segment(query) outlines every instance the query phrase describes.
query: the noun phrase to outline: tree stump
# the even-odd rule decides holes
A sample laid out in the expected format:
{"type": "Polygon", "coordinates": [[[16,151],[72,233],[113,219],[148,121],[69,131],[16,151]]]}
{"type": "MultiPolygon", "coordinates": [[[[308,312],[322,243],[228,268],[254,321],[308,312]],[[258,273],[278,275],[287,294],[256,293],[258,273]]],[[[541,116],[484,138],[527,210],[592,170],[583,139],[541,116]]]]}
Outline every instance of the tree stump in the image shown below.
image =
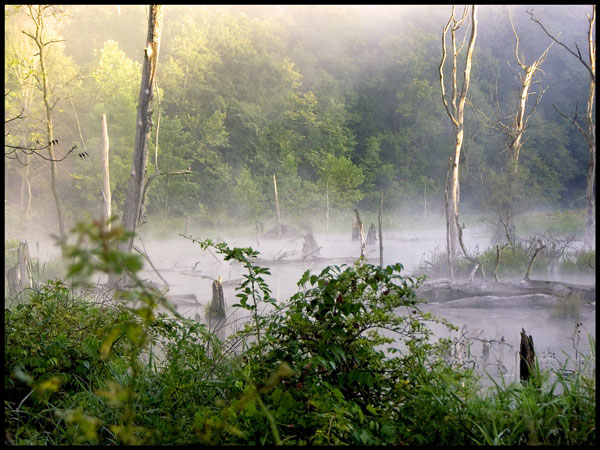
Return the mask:
{"type": "Polygon", "coordinates": [[[313,231],[309,231],[304,237],[304,243],[302,249],[302,255],[303,259],[314,254],[319,254],[320,248],[317,243],[312,232],[313,231]]]}
{"type": "Polygon", "coordinates": [[[18,252],[18,264],[17,269],[19,272],[19,288],[21,291],[25,289],[33,287],[33,283],[31,271],[31,261],[29,253],[28,245],[26,241],[20,241],[18,252]]]}
{"type": "Polygon", "coordinates": [[[222,279],[219,275],[219,279],[214,281],[212,285],[212,299],[209,310],[210,315],[216,318],[220,318],[225,317],[225,303],[223,291],[222,279]]]}
{"type": "Polygon", "coordinates": [[[482,357],[484,365],[487,366],[489,362],[490,345],[488,341],[484,339],[482,349],[482,357]]]}
{"type": "Polygon", "coordinates": [[[372,244],[376,242],[377,241],[376,230],[375,226],[372,222],[371,224],[368,231],[367,238],[367,244],[372,244]]]}
{"type": "Polygon", "coordinates": [[[530,380],[532,371],[534,370],[535,364],[535,355],[533,339],[531,335],[527,335],[524,327],[520,333],[520,350],[519,354],[520,366],[520,379],[523,384],[530,380]]]}
{"type": "Polygon", "coordinates": [[[216,334],[220,341],[224,341],[225,335],[224,325],[226,317],[226,309],[223,288],[222,279],[219,275],[219,279],[213,282],[212,287],[213,294],[211,303],[209,307],[208,315],[209,329],[216,334]]]}

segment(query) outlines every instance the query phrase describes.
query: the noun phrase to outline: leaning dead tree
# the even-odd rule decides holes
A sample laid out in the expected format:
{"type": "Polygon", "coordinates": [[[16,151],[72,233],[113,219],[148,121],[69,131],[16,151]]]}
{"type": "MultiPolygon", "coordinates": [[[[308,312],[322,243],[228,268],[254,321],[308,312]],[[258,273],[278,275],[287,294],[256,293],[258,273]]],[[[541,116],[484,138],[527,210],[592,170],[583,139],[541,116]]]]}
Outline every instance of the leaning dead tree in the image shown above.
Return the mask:
{"type": "Polygon", "coordinates": [[[592,15],[587,15],[589,27],[587,33],[588,54],[586,61],[577,44],[575,44],[575,51],[566,45],[546,29],[542,22],[534,15],[533,10],[526,10],[532,21],[538,24],[547,36],[564,48],[586,68],[589,75],[589,92],[585,118],[581,124],[578,111],[578,103],[576,103],[575,111],[572,117],[562,112],[554,105],[555,110],[563,117],[571,122],[585,139],[589,149],[589,159],[586,182],[587,216],[585,228],[584,245],[587,249],[595,248],[595,195],[594,191],[595,177],[596,151],[594,105],[595,99],[595,67],[596,43],[594,35],[595,25],[596,5],[593,5],[592,15]]]}
{"type": "Polygon", "coordinates": [[[453,278],[452,263],[458,251],[459,231],[459,167],[460,157],[464,136],[464,109],[469,85],[473,52],[477,34],[477,5],[465,6],[461,19],[456,18],[453,4],[450,18],[442,32],[442,58],[439,68],[440,83],[443,105],[454,127],[456,136],[454,154],[450,161],[446,186],[446,204],[447,250],[451,274],[453,278]],[[470,22],[471,30],[464,66],[462,85],[459,93],[458,86],[458,77],[459,55],[465,45],[468,34],[466,30],[461,43],[457,43],[457,32],[464,26],[469,26],[468,14],[471,9],[471,18],[470,22]],[[452,77],[450,81],[450,93],[446,92],[444,68],[448,54],[447,43],[447,35],[450,31],[452,58],[452,77]]]}
{"type": "MultiPolygon", "coordinates": [[[[143,191],[148,153],[148,141],[153,123],[151,106],[154,93],[154,88],[156,76],[163,16],[161,5],[152,5],[149,13],[147,41],[145,51],[137,115],[133,158],[127,194],[123,211],[122,224],[127,231],[134,233],[141,213],[143,191]]],[[[133,246],[133,235],[123,245],[121,249],[130,252],[133,246]]]]}

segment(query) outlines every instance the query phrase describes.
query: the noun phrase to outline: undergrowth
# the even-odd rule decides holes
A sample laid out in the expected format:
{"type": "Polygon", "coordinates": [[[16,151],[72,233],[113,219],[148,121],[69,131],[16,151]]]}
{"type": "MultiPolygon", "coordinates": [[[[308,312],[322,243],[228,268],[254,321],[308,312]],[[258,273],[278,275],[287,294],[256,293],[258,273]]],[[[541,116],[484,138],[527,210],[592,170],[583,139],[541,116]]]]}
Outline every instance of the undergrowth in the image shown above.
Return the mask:
{"type": "Polygon", "coordinates": [[[107,231],[104,223],[78,225],[78,245],[65,249],[72,262],[68,275],[82,281],[96,273],[128,275],[130,288],[115,291],[113,301],[101,303],[81,296],[60,281],[51,281],[5,308],[5,443],[18,445],[125,444],[156,445],[432,445],[548,444],[559,445],[595,445],[595,354],[589,354],[587,367],[567,376],[557,371],[536,371],[530,384],[497,384],[483,395],[479,379],[471,369],[446,362],[447,341],[435,340],[427,324],[438,322],[456,328],[420,309],[415,290],[423,279],[404,276],[400,263],[382,269],[359,260],[352,266],[329,266],[316,275],[307,271],[298,282],[298,292],[286,301],[276,302],[262,276],[269,272],[251,263],[255,250],[234,248],[207,240],[193,240],[245,265],[247,273],[238,293],[238,307],[250,313],[246,326],[222,343],[204,325],[176,314],[161,293],[147,286],[136,276],[142,265],[139,256],[120,252],[116,245],[128,236],[119,226],[107,231]],[[260,312],[265,304],[271,305],[268,313],[260,312]],[[159,305],[171,312],[159,312],[159,305]]]}

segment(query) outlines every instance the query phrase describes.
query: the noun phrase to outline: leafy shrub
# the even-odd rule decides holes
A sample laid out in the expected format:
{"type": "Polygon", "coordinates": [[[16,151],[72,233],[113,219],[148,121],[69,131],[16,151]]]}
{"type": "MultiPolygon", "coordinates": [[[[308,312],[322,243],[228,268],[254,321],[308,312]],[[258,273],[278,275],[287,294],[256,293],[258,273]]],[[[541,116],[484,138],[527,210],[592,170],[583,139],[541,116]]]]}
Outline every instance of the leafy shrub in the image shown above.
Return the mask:
{"type": "Polygon", "coordinates": [[[565,256],[562,260],[560,266],[560,271],[564,274],[595,274],[596,259],[595,256],[595,249],[590,251],[580,251],[565,256]]]}
{"type": "MultiPolygon", "coordinates": [[[[285,304],[278,305],[267,326],[264,342],[249,348],[246,354],[251,377],[256,380],[266,380],[284,364],[293,372],[266,393],[263,400],[276,423],[284,425],[279,431],[282,441],[301,444],[332,445],[343,443],[364,444],[402,444],[398,425],[423,382],[419,375],[435,376],[444,372],[438,347],[430,342],[431,334],[425,323],[435,319],[428,313],[420,311],[414,290],[421,280],[401,276],[402,265],[398,264],[383,269],[360,262],[351,267],[326,267],[318,276],[306,271],[298,284],[302,289],[285,304]]],[[[463,377],[457,372],[448,372],[444,379],[451,383],[463,377]]],[[[245,427],[256,431],[261,429],[258,416],[245,427]]]]}
{"type": "Polygon", "coordinates": [[[135,274],[141,265],[133,256],[120,253],[114,244],[126,235],[118,229],[108,233],[100,223],[78,227],[83,245],[70,249],[73,275],[127,271],[133,282],[132,289],[116,292],[120,306],[93,303],[75,295],[58,280],[35,292],[30,301],[5,309],[5,433],[7,443],[35,445],[63,445],[89,443],[104,445],[128,444],[181,445],[198,444],[399,445],[426,444],[456,445],[477,444],[595,444],[595,357],[592,352],[587,369],[567,375],[561,371],[537,373],[531,385],[496,385],[494,392],[481,396],[479,380],[468,368],[452,366],[447,362],[448,341],[434,342],[427,323],[435,320],[452,326],[421,311],[414,291],[422,279],[401,276],[401,264],[382,269],[359,261],[351,267],[326,267],[318,275],[306,271],[299,282],[299,292],[284,303],[275,304],[261,275],[269,272],[252,264],[251,259],[257,252],[204,241],[203,246],[212,246],[227,257],[243,263],[248,272],[238,292],[239,307],[251,313],[247,326],[221,345],[205,326],[175,314],[156,313],[159,303],[169,307],[159,293],[143,285],[135,274]],[[236,356],[233,351],[241,339],[244,350],[236,356]],[[269,314],[259,313],[264,303],[272,306],[269,314]]]}

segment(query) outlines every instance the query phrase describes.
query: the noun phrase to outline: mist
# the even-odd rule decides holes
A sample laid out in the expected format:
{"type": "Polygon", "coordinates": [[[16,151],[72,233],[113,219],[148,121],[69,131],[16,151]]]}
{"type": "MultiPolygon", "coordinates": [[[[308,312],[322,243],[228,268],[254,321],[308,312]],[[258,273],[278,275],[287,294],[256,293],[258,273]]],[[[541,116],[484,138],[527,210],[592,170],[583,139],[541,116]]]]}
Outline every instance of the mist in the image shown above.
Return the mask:
{"type": "MultiPolygon", "coordinates": [[[[379,192],[383,192],[383,264],[402,263],[407,277],[444,278],[427,268],[445,257],[446,245],[444,190],[454,131],[442,107],[438,74],[441,31],[448,20],[451,5],[211,5],[205,6],[165,5],[158,74],[158,84],[147,176],[158,174],[148,191],[137,239],[162,276],[145,264],[143,278],[168,290],[180,314],[206,323],[212,282],[222,276],[230,321],[228,334],[240,326],[233,303],[244,268],[203,250],[181,234],[258,250],[272,274],[267,279],[274,297],[282,303],[298,290],[297,281],[306,269],[316,273],[331,264],[350,264],[360,256],[360,244],[351,239],[354,207],[362,213],[365,230],[377,223],[379,192]],[[276,227],[272,176],[277,173],[282,220],[296,235],[274,240],[266,235],[276,227]],[[320,250],[316,258],[301,258],[306,233],[313,232],[320,250]]],[[[50,20],[51,37],[60,38],[49,55],[55,100],[54,133],[58,140],[59,191],[68,228],[83,220],[98,220],[102,214],[100,117],[107,114],[113,210],[122,215],[130,172],[143,50],[147,29],[147,8],[140,5],[63,5],[64,14],[50,20]]],[[[544,63],[539,86],[548,87],[531,120],[523,156],[523,189],[514,208],[515,232],[525,247],[537,235],[564,241],[566,257],[583,251],[585,184],[588,156],[585,140],[554,111],[554,104],[569,112],[587,99],[587,70],[556,45],[544,63]]],[[[506,172],[506,151],[501,133],[483,126],[473,111],[467,112],[460,184],[461,218],[467,251],[477,256],[499,244],[498,199],[503,191],[489,180],[506,172]]],[[[60,276],[65,266],[55,268],[61,252],[53,236],[58,233],[48,162],[31,154],[22,160],[5,158],[5,239],[27,240],[31,254],[50,275],[60,276]]],[[[501,340],[518,350],[518,334],[522,327],[539,343],[539,353],[555,354],[572,349],[570,338],[577,322],[595,337],[595,302],[583,304],[575,315],[557,319],[545,307],[454,307],[429,301],[425,307],[463,327],[476,339],[501,340]]],[[[517,99],[519,70],[514,61],[514,38],[506,6],[482,5],[469,100],[485,111],[494,111],[492,90],[500,92],[497,106],[508,112],[517,99]]],[[[550,40],[525,13],[530,8],[566,42],[584,47],[589,5],[514,5],[512,12],[522,51],[529,62],[547,47],[550,40]]],[[[16,63],[5,76],[5,136],[8,143],[29,149],[44,137],[42,100],[30,81],[24,81],[16,63]],[[24,120],[6,121],[18,114],[27,105],[24,120]]],[[[583,274],[549,265],[531,275],[537,280],[552,280],[595,288],[595,266],[583,274]]],[[[30,26],[21,9],[5,19],[5,57],[25,56],[19,31],[30,26]]],[[[379,242],[366,245],[366,262],[379,266],[379,242]]],[[[507,350],[503,350],[507,374],[514,370],[507,350]]],[[[520,282],[523,273],[503,277],[502,282],[520,282]]],[[[489,282],[494,275],[477,273],[477,283],[489,282]]]]}

